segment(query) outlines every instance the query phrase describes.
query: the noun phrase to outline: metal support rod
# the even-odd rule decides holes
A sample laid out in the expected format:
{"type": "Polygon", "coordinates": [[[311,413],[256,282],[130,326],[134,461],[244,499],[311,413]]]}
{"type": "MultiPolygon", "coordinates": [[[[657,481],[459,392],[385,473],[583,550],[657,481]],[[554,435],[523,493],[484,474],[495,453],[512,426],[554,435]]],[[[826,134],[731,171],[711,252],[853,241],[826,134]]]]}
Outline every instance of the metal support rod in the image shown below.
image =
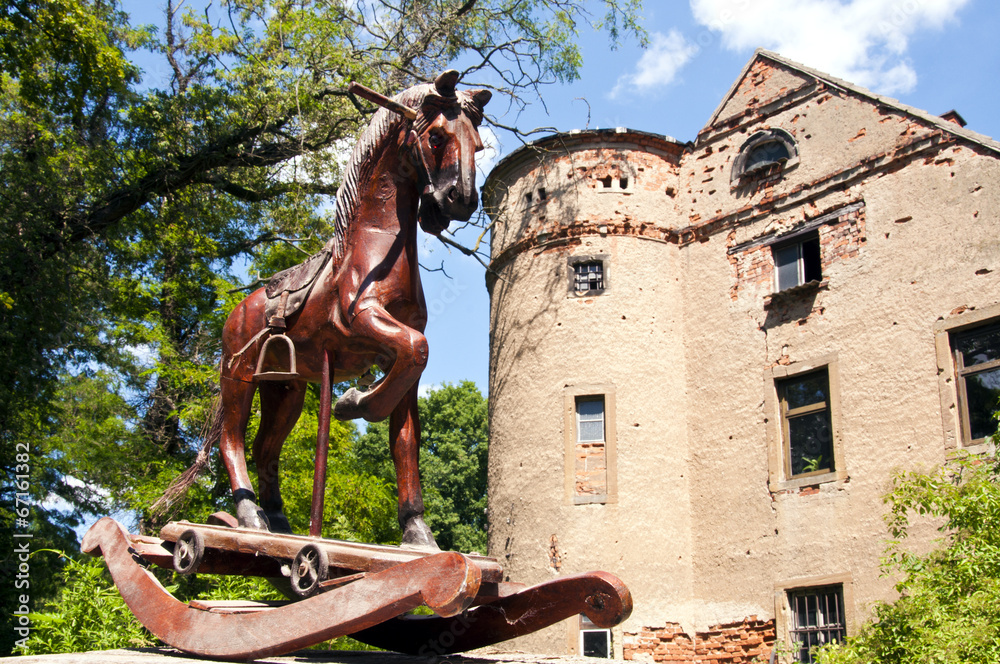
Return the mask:
{"type": "Polygon", "coordinates": [[[328,350],[323,350],[322,376],[320,386],[320,403],[318,417],[318,425],[317,442],[310,519],[310,537],[321,537],[329,443],[332,398],[331,393],[330,359],[328,350]]]}

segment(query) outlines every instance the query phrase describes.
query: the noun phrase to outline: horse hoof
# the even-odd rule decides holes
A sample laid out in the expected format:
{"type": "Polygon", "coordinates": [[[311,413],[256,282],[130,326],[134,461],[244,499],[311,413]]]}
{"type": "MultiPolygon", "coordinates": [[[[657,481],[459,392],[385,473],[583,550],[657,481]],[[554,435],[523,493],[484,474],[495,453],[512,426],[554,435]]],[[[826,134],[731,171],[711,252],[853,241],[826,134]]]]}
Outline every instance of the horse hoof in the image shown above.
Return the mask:
{"type": "Polygon", "coordinates": [[[273,533],[279,533],[292,534],[292,530],[289,522],[286,516],[280,512],[265,512],[265,516],[270,526],[269,530],[273,533]]]}
{"type": "Polygon", "coordinates": [[[440,549],[437,544],[431,531],[422,518],[417,517],[410,520],[404,530],[401,543],[404,547],[438,551],[440,549]]]}
{"type": "Polygon", "coordinates": [[[345,421],[362,418],[365,416],[365,411],[361,404],[363,393],[354,388],[349,388],[337,401],[333,410],[334,417],[338,420],[345,421]]]}
{"type": "Polygon", "coordinates": [[[262,509],[251,501],[247,500],[239,503],[236,508],[238,521],[241,527],[259,530],[270,531],[270,526],[267,516],[262,509]]]}

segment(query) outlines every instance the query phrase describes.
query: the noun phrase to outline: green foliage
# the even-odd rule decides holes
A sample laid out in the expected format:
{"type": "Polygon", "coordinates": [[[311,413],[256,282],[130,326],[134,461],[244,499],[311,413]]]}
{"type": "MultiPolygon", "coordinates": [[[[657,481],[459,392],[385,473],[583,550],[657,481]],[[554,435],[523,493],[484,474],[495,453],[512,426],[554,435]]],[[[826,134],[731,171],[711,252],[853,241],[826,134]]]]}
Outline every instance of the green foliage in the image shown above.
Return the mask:
{"type": "MultiPolygon", "coordinates": [[[[22,654],[38,654],[80,652],[94,650],[150,646],[155,644],[155,639],[134,617],[111,582],[102,559],[92,558],[81,561],[67,558],[62,577],[62,587],[58,601],[50,603],[47,610],[30,614],[32,629],[26,649],[17,651],[22,654]]],[[[55,555],[54,551],[38,551],[35,555],[55,555]]]]}
{"type": "MultiPolygon", "coordinates": [[[[425,519],[441,548],[448,550],[486,552],[487,446],[487,402],[472,381],[463,381],[456,385],[447,383],[418,400],[421,428],[420,470],[425,502],[425,519]]],[[[355,445],[354,455],[365,469],[394,486],[395,476],[389,452],[389,435],[387,422],[371,424],[355,445]]]]}
{"type": "Polygon", "coordinates": [[[990,664],[1000,661],[1000,462],[970,455],[959,455],[933,473],[902,472],[896,477],[893,491],[885,498],[891,509],[886,517],[891,537],[883,563],[885,573],[903,575],[896,587],[901,596],[893,603],[878,603],[874,608],[874,618],[844,644],[832,645],[820,651],[818,661],[828,664],[930,662],[942,664],[990,664]],[[936,519],[944,536],[938,549],[919,555],[904,548],[912,517],[936,519]]]}

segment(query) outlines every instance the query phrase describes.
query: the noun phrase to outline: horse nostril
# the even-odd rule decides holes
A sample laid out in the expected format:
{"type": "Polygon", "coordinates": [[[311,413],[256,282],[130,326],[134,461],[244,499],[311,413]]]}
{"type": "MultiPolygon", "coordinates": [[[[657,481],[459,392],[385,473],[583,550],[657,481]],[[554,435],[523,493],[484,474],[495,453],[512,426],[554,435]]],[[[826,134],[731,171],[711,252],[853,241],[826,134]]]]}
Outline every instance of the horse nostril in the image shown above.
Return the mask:
{"type": "Polygon", "coordinates": [[[448,193],[448,198],[449,202],[454,203],[459,199],[460,195],[457,187],[452,187],[448,193]]]}

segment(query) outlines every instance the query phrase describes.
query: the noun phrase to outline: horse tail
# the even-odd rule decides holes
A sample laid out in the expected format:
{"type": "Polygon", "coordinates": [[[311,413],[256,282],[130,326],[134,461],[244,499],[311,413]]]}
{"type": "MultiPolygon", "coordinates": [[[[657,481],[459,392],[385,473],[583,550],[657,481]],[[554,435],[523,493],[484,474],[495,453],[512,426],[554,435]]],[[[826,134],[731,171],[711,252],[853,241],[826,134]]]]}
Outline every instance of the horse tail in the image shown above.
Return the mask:
{"type": "Polygon", "coordinates": [[[212,449],[221,438],[222,426],[222,403],[220,397],[216,397],[212,411],[201,430],[202,444],[193,464],[172,481],[161,497],[154,502],[150,509],[152,516],[156,521],[167,517],[173,512],[178,502],[185,496],[187,492],[208,465],[212,449]]]}

